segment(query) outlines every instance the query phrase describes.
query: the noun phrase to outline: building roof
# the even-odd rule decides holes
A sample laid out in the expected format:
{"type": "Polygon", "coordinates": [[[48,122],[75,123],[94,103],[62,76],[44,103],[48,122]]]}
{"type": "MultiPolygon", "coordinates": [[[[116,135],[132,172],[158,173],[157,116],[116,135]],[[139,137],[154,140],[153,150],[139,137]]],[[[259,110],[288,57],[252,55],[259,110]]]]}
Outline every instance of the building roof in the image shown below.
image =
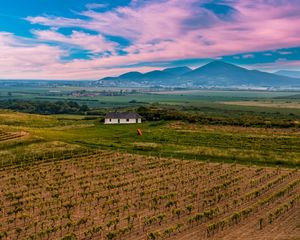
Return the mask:
{"type": "Polygon", "coordinates": [[[142,118],[139,114],[135,113],[125,112],[121,113],[115,112],[109,112],[111,113],[107,113],[105,117],[107,119],[137,119],[142,118]]]}

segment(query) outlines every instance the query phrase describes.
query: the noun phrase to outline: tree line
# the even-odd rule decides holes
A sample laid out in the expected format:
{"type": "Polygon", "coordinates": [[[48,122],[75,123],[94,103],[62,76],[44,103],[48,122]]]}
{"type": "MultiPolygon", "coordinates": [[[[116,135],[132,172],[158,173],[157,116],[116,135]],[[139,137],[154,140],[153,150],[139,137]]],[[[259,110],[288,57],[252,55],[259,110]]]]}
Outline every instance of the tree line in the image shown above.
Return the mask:
{"type": "Polygon", "coordinates": [[[81,105],[74,101],[57,101],[53,102],[49,101],[34,101],[14,100],[3,100],[5,101],[0,101],[0,108],[29,113],[42,114],[83,114],[90,110],[88,106],[86,105],[81,105]]]}
{"type": "Polygon", "coordinates": [[[217,112],[213,112],[201,111],[201,109],[197,109],[197,111],[185,111],[181,109],[163,107],[154,105],[152,106],[142,106],[137,109],[137,112],[147,120],[150,121],[160,121],[165,120],[186,121],[190,123],[197,123],[209,125],[225,125],[232,126],[255,127],[261,127],[268,128],[272,127],[277,128],[299,128],[300,126],[299,122],[294,119],[294,118],[281,115],[281,118],[275,118],[271,115],[261,115],[253,112],[251,113],[243,113],[241,110],[239,114],[233,115],[229,115],[221,114],[217,112]]]}

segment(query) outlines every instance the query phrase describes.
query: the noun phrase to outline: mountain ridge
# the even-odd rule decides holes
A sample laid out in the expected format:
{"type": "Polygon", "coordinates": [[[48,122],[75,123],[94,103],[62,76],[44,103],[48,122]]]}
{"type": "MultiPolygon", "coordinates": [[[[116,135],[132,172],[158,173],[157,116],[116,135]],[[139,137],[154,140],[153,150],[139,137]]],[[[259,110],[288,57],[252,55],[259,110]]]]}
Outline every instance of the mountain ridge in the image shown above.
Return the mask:
{"type": "Polygon", "coordinates": [[[213,61],[205,65],[192,70],[191,68],[184,66],[182,67],[168,68],[161,70],[156,70],[144,73],[136,72],[129,72],[116,77],[109,77],[103,78],[97,81],[98,83],[103,84],[121,85],[124,84],[128,85],[163,86],[191,86],[195,87],[208,86],[218,86],[222,87],[239,86],[262,86],[266,87],[291,86],[300,86],[300,79],[283,76],[257,70],[250,70],[233,64],[220,61],[213,61]]]}

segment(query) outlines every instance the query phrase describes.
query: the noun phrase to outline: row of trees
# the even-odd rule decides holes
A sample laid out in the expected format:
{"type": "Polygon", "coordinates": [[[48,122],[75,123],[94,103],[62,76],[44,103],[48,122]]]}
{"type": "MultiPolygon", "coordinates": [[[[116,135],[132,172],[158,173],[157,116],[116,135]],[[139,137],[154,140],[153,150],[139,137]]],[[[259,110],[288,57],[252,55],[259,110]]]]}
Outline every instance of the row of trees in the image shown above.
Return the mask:
{"type": "Polygon", "coordinates": [[[276,117],[276,118],[272,115],[261,115],[256,112],[243,112],[239,110],[240,114],[234,115],[235,114],[230,115],[221,113],[216,109],[210,109],[210,111],[200,108],[195,111],[183,109],[177,106],[171,108],[169,107],[159,106],[154,105],[150,106],[142,106],[137,109],[137,112],[147,120],[151,121],[172,120],[187,121],[191,123],[196,123],[212,125],[227,125],[232,126],[255,127],[263,127],[268,128],[272,127],[281,128],[300,127],[300,124],[294,116],[284,116],[279,114],[280,118],[276,117]]]}
{"type": "Polygon", "coordinates": [[[58,101],[54,102],[48,101],[34,101],[14,100],[3,100],[5,101],[0,101],[0,108],[13,110],[22,112],[40,114],[83,114],[89,111],[90,110],[88,106],[86,105],[81,105],[74,101],[58,101]]]}

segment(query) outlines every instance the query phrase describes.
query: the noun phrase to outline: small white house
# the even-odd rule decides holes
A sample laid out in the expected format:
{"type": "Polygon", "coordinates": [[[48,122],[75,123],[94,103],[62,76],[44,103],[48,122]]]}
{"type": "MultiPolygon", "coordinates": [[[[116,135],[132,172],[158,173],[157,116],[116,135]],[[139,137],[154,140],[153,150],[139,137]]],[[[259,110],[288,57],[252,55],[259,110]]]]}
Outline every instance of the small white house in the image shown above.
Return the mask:
{"type": "Polygon", "coordinates": [[[112,113],[107,113],[105,117],[104,124],[133,124],[140,123],[142,122],[142,118],[139,114],[135,113],[125,113],[127,112],[122,113],[110,112],[112,113]]]}

